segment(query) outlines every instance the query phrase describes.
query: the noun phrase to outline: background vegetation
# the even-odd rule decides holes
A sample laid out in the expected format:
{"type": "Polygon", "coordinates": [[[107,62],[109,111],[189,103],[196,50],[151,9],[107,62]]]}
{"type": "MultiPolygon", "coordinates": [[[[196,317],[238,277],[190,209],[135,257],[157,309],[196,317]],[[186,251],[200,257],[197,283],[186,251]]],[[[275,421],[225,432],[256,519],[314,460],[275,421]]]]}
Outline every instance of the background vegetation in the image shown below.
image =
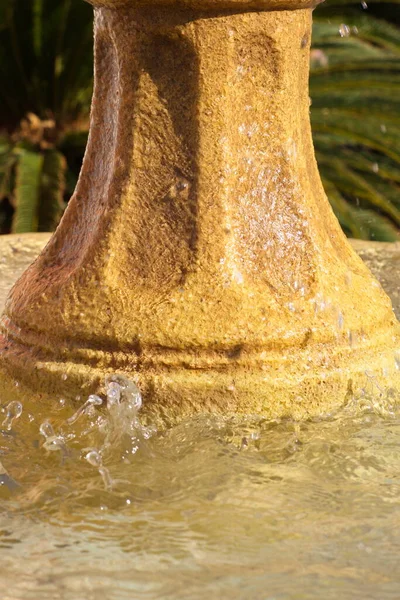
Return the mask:
{"type": "MultiPolygon", "coordinates": [[[[92,83],[92,8],[81,0],[1,0],[0,12],[0,232],[45,231],[55,227],[76,183],[86,143],[92,83]]],[[[396,241],[400,236],[400,1],[368,0],[368,4],[346,0],[329,0],[315,11],[310,86],[312,126],[317,157],[325,188],[333,208],[345,232],[356,238],[396,241]]]]}

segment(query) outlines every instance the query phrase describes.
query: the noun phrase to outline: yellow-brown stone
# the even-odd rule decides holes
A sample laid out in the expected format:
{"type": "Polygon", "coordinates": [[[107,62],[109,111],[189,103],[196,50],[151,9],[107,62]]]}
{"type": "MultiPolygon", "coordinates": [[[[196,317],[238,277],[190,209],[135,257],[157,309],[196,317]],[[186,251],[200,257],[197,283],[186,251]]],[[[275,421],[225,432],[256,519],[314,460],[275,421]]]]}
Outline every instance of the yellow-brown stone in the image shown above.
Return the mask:
{"type": "Polygon", "coordinates": [[[314,157],[309,118],[308,73],[312,3],[306,0],[226,0],[143,2],[104,0],[95,3],[95,85],[89,142],[78,186],[58,229],[39,258],[14,287],[3,318],[1,369],[34,390],[70,396],[100,387],[105,372],[124,372],[135,379],[143,392],[145,412],[174,419],[193,412],[260,413],[270,416],[290,415],[300,418],[332,410],[372,381],[388,387],[399,381],[394,359],[399,345],[399,328],[388,298],[346,241],[323,191],[314,157]]]}

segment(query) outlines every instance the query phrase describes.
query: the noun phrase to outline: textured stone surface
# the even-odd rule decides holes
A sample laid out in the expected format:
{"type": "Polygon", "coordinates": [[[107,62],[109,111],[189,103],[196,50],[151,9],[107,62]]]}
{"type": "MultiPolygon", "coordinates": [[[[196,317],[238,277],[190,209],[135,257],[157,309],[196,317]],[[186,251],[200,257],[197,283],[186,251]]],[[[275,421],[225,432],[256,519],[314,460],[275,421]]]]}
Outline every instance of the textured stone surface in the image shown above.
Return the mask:
{"type": "MultiPolygon", "coordinates": [[[[50,239],[52,233],[31,233],[27,234],[0,235],[0,311],[4,310],[7,297],[12,287],[25,270],[33,263],[50,239]]],[[[397,317],[400,318],[400,243],[391,243],[371,242],[353,239],[348,241],[379,282],[392,301],[393,309],[397,317]]]]}
{"type": "Polygon", "coordinates": [[[123,8],[96,8],[96,79],[88,147],[78,186],[60,225],[44,252],[14,287],[3,321],[1,369],[34,388],[65,395],[98,388],[105,372],[121,371],[134,376],[144,393],[146,411],[174,418],[196,411],[246,412],[303,417],[324,412],[343,403],[349,395],[363,388],[372,373],[379,385],[392,385],[398,376],[395,364],[399,329],[388,298],[345,239],[324,195],[314,158],[309,119],[308,75],[311,9],[253,12],[226,11],[145,7],[129,2],[123,8]]]}

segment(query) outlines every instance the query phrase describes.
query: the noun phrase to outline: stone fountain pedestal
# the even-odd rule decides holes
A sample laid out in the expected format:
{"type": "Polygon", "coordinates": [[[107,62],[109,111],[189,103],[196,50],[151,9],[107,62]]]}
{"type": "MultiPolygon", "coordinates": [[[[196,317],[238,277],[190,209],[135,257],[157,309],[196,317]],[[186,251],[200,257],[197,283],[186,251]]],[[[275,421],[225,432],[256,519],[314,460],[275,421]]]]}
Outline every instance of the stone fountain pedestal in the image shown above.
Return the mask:
{"type": "Polygon", "coordinates": [[[372,378],[380,389],[399,384],[395,358],[399,345],[399,328],[388,297],[347,242],[323,192],[314,156],[309,119],[308,74],[312,3],[306,0],[210,0],[150,3],[127,0],[95,0],[95,86],[88,146],[78,186],[58,229],[43,252],[13,288],[2,321],[0,368],[5,382],[16,378],[29,388],[68,397],[100,389],[105,373],[122,372],[135,379],[143,392],[145,412],[170,420],[197,412],[250,413],[301,418],[330,411],[364,388],[372,378]]]}

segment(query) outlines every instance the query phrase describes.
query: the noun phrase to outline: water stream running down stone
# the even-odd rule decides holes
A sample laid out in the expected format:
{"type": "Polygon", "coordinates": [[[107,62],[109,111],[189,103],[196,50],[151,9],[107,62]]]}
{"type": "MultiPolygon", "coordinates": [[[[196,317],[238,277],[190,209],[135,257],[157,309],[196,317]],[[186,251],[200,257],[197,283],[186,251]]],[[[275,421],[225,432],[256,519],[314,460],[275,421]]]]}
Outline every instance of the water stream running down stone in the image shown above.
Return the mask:
{"type": "MultiPolygon", "coordinates": [[[[174,428],[159,430],[141,422],[142,398],[135,383],[116,374],[108,377],[104,396],[81,397],[74,406],[56,396],[51,403],[37,403],[33,398],[1,403],[0,460],[0,544],[1,548],[0,597],[5,600],[220,600],[398,600],[400,587],[400,413],[395,396],[385,391],[385,402],[371,401],[369,391],[332,415],[303,422],[255,417],[226,418],[206,415],[184,420],[174,428]]],[[[395,300],[394,310],[400,311],[397,287],[400,265],[400,250],[394,245],[371,245],[358,248],[395,300]]],[[[12,237],[3,244],[13,244],[15,259],[22,263],[31,261],[35,252],[12,237]]],[[[9,262],[9,278],[3,274],[1,285],[8,288],[16,274],[9,262]]]]}

